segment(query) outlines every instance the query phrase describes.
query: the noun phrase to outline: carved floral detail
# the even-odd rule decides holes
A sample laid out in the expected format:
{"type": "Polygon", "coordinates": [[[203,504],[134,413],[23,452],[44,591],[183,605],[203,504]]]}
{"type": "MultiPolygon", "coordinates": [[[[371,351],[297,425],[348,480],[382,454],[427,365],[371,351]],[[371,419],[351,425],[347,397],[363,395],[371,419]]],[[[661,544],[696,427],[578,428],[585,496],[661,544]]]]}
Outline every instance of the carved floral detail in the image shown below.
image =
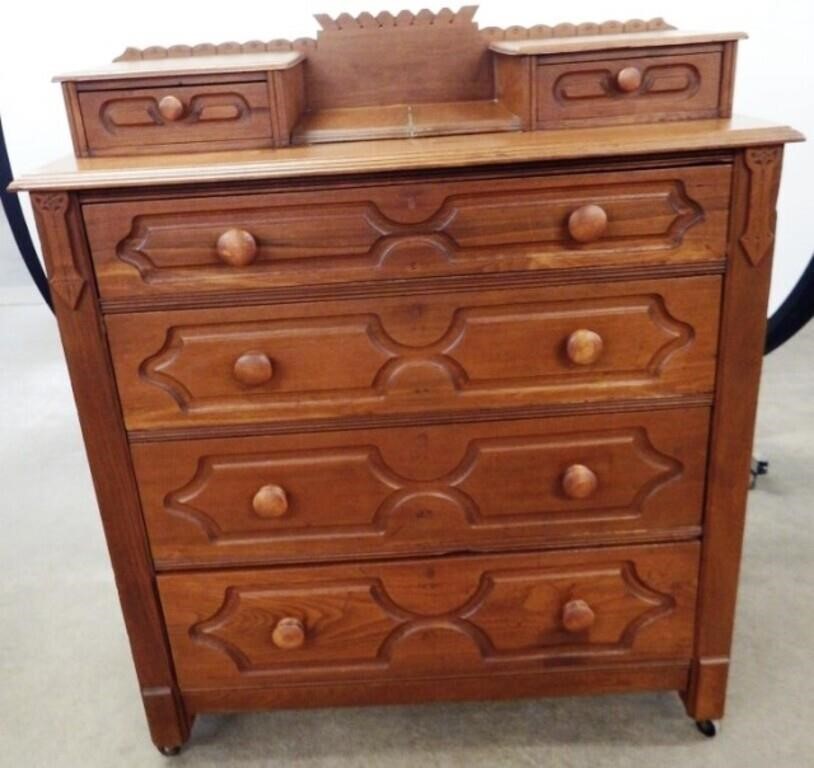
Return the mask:
{"type": "Polygon", "coordinates": [[[780,175],[781,148],[775,147],[747,148],[743,159],[749,171],[749,188],[746,221],[743,233],[739,241],[750,262],[756,267],[771,251],[774,243],[776,216],[775,202],[777,197],[780,175]]]}
{"type": "Polygon", "coordinates": [[[86,283],[74,260],[73,248],[65,221],[65,217],[70,206],[70,198],[66,192],[36,192],[31,195],[32,204],[38,215],[41,236],[49,267],[49,284],[51,291],[71,309],[75,309],[78,305],[86,283]]]}
{"type": "Polygon", "coordinates": [[[67,211],[69,203],[69,199],[67,194],[63,192],[43,192],[41,193],[35,192],[31,194],[32,205],[37,210],[52,213],[59,213],[63,214],[67,211]]]}

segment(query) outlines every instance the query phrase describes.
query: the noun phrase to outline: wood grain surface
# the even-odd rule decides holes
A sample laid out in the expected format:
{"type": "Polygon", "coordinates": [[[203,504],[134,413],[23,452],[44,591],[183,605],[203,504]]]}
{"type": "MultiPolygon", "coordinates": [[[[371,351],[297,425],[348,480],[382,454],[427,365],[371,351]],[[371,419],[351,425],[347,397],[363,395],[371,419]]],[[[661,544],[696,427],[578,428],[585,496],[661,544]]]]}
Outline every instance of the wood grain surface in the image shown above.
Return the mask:
{"type": "Polygon", "coordinates": [[[668,281],[649,281],[503,291],[497,290],[254,307],[108,315],[105,321],[128,429],[251,423],[279,420],[503,408],[511,406],[598,402],[622,398],[688,395],[713,391],[721,280],[712,276],[668,281]],[[593,364],[574,364],[567,354],[568,339],[576,329],[591,329],[603,338],[603,352],[593,364]],[[274,374],[263,382],[249,385],[235,377],[235,361],[247,353],[267,355],[274,374]]]}
{"type": "Polygon", "coordinates": [[[731,167],[723,163],[703,166],[577,174],[554,174],[476,179],[463,174],[443,180],[353,186],[325,185],[273,193],[89,203],[83,209],[101,295],[106,300],[220,293],[289,286],[575,268],[597,266],[616,267],[724,261],[726,243],[731,167]],[[575,218],[588,208],[600,209],[605,225],[588,239],[574,229],[575,218]]]}
{"type": "Polygon", "coordinates": [[[556,552],[309,567],[162,575],[157,579],[182,690],[272,687],[310,682],[318,696],[319,684],[419,678],[446,678],[646,660],[683,660],[692,653],[699,544],[694,543],[556,552]],[[565,605],[576,598],[584,601],[596,615],[591,626],[576,632],[562,624],[565,605]],[[305,631],[302,644],[284,648],[274,641],[274,631],[283,619],[297,619],[305,631]]]}
{"type": "Polygon", "coordinates": [[[699,534],[703,501],[709,409],[700,407],[649,413],[607,414],[483,423],[371,429],[278,436],[140,443],[131,448],[153,555],[158,569],[362,558],[562,546],[582,542],[690,537],[699,534]],[[574,467],[581,467],[595,478],[591,491],[572,494],[574,467]]]}

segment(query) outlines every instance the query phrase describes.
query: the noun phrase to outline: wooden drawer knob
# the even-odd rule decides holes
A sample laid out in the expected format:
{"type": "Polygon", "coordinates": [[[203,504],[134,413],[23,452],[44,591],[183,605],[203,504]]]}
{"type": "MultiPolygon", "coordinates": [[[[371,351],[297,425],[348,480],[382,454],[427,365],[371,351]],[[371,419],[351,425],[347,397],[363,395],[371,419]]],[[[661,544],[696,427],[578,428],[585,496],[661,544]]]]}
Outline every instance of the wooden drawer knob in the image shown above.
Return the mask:
{"type": "Polygon", "coordinates": [[[185,110],[183,102],[175,96],[171,95],[166,95],[160,99],[158,106],[159,112],[163,119],[170,122],[175,122],[183,117],[185,110]]]}
{"type": "Polygon", "coordinates": [[[598,479],[595,473],[587,466],[580,464],[575,464],[568,467],[562,477],[562,485],[563,491],[568,498],[573,499],[584,499],[590,497],[596,491],[598,484],[598,479]]]}
{"type": "Polygon", "coordinates": [[[257,351],[250,351],[241,355],[235,362],[233,368],[234,377],[243,384],[249,386],[258,386],[267,383],[272,379],[274,372],[273,364],[270,359],[265,353],[257,351]]]}
{"type": "Polygon", "coordinates": [[[253,262],[257,255],[257,244],[255,238],[246,230],[234,228],[226,231],[219,237],[216,246],[217,254],[223,262],[231,266],[245,266],[253,262]]]}
{"type": "Polygon", "coordinates": [[[595,618],[595,614],[587,602],[581,599],[575,599],[566,603],[563,608],[562,617],[562,624],[566,631],[572,633],[576,633],[584,631],[588,629],[594,624],[595,618]]]}
{"type": "Polygon", "coordinates": [[[598,360],[602,353],[604,345],[602,337],[597,333],[588,329],[577,329],[569,335],[566,345],[566,352],[568,357],[571,362],[577,365],[589,365],[594,363],[598,360]]]}
{"type": "Polygon", "coordinates": [[[636,91],[640,88],[642,81],[642,73],[637,67],[631,66],[622,69],[617,73],[616,80],[616,84],[620,91],[627,93],[636,91]]]}
{"type": "Polygon", "coordinates": [[[274,484],[269,484],[261,487],[255,494],[252,501],[252,505],[253,509],[258,516],[263,517],[277,518],[283,516],[288,510],[288,501],[286,491],[281,487],[274,484]]]}
{"type": "Polygon", "coordinates": [[[569,216],[567,225],[570,236],[576,241],[582,243],[590,243],[601,237],[606,230],[608,222],[607,214],[601,206],[594,204],[587,204],[576,209],[569,216]]]}
{"type": "Polygon", "coordinates": [[[291,617],[285,617],[280,620],[275,627],[272,634],[272,642],[279,648],[285,650],[291,650],[300,648],[304,645],[305,639],[305,628],[302,621],[297,618],[291,617]]]}

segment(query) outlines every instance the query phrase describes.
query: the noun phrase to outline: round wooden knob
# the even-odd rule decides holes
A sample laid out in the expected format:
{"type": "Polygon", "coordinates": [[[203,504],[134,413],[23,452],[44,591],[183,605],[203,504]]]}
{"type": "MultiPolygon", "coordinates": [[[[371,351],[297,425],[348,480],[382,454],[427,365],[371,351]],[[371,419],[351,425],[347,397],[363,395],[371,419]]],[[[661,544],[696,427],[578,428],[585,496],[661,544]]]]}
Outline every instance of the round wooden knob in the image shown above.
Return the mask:
{"type": "Polygon", "coordinates": [[[222,261],[231,266],[245,266],[253,262],[257,255],[258,250],[256,240],[248,231],[234,228],[226,231],[219,237],[216,246],[217,254],[222,261]]]}
{"type": "Polygon", "coordinates": [[[297,618],[291,617],[284,617],[276,625],[272,633],[272,642],[279,648],[285,650],[290,650],[297,649],[303,646],[305,641],[305,628],[303,622],[297,618]]]}
{"type": "Polygon", "coordinates": [[[252,500],[252,507],[256,514],[262,517],[266,517],[275,518],[283,516],[288,510],[288,501],[286,491],[281,487],[274,484],[269,484],[261,487],[255,494],[252,500]]]}
{"type": "Polygon", "coordinates": [[[616,84],[620,91],[627,93],[634,92],[640,88],[642,81],[642,72],[636,67],[631,66],[623,68],[617,73],[616,80],[616,84]]]}
{"type": "Polygon", "coordinates": [[[598,479],[595,473],[587,466],[580,464],[575,464],[568,467],[562,477],[562,489],[566,496],[571,499],[584,499],[589,497],[596,491],[598,484],[598,479]]]}
{"type": "Polygon", "coordinates": [[[594,624],[595,618],[595,614],[587,602],[581,599],[577,599],[567,602],[563,608],[562,617],[562,623],[565,630],[571,633],[575,633],[584,631],[588,629],[594,624]]]}
{"type": "Polygon", "coordinates": [[[183,117],[185,109],[182,101],[174,95],[166,95],[160,99],[158,106],[159,112],[164,120],[171,122],[177,121],[183,117]]]}
{"type": "Polygon", "coordinates": [[[582,243],[593,242],[602,236],[606,230],[608,222],[607,214],[601,206],[593,204],[588,204],[578,208],[571,213],[568,219],[568,230],[571,237],[576,241],[582,243]]]}
{"type": "Polygon", "coordinates": [[[577,329],[569,335],[566,345],[566,353],[571,362],[577,365],[589,365],[594,363],[598,360],[602,353],[604,345],[602,337],[597,333],[588,329],[577,329]]]}
{"type": "Polygon", "coordinates": [[[250,351],[241,355],[235,362],[233,368],[234,377],[243,384],[249,386],[258,386],[267,383],[272,379],[274,371],[272,363],[270,359],[265,353],[257,351],[250,351]]]}

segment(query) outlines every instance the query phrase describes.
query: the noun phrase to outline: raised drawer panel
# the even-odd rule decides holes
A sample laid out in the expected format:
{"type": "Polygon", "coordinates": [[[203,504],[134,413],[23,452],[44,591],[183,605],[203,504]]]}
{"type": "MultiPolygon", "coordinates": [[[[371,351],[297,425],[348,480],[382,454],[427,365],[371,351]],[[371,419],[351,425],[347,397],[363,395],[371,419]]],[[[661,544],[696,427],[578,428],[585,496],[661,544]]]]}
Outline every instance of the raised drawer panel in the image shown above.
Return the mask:
{"type": "Polygon", "coordinates": [[[713,389],[721,281],[718,276],[677,280],[581,285],[563,289],[545,288],[295,304],[273,306],[107,316],[107,329],[127,427],[131,430],[424,411],[433,412],[708,393],[713,389]]]}
{"type": "Polygon", "coordinates": [[[78,95],[89,152],[96,155],[168,151],[195,151],[203,143],[207,149],[247,146],[272,146],[272,133],[268,85],[264,77],[256,82],[226,82],[211,84],[82,91],[78,95]]]}
{"type": "Polygon", "coordinates": [[[141,444],[131,446],[154,561],[159,568],[322,560],[538,546],[551,546],[602,538],[606,541],[643,536],[692,534],[701,521],[709,415],[706,407],[680,410],[483,423],[141,444]]]}
{"type": "Polygon", "coordinates": [[[95,203],[82,207],[103,303],[117,305],[128,298],[173,300],[180,293],[207,293],[310,284],[384,280],[396,278],[559,268],[602,267],[719,261],[724,259],[731,167],[723,164],[699,167],[488,180],[425,182],[261,194],[95,203]],[[586,233],[572,223],[589,205],[604,210],[605,224],[586,233]]]}
{"type": "Polygon", "coordinates": [[[157,578],[179,682],[183,691],[211,687],[253,687],[301,682],[344,682],[430,676],[437,680],[480,673],[514,672],[649,659],[688,659],[692,652],[699,545],[695,542],[686,544],[481,557],[464,557],[405,562],[163,575],[157,578]]]}
{"type": "Polygon", "coordinates": [[[716,51],[673,55],[616,57],[605,60],[571,61],[547,63],[541,58],[537,68],[537,128],[564,128],[569,126],[615,124],[674,119],[711,118],[719,116],[722,52],[716,51]]]}

